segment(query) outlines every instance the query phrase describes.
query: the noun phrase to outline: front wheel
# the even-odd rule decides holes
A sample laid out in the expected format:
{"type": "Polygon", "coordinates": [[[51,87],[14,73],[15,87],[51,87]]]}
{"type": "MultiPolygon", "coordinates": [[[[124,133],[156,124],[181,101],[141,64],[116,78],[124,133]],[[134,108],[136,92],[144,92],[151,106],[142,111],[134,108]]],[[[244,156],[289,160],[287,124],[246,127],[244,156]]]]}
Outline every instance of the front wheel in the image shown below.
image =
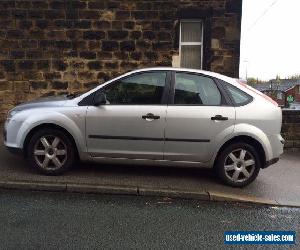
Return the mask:
{"type": "Polygon", "coordinates": [[[49,175],[55,175],[60,174],[66,171],[73,163],[75,158],[75,154],[74,147],[70,139],[62,131],[54,129],[41,129],[34,134],[30,140],[28,147],[28,157],[30,162],[32,166],[40,172],[49,175]]]}
{"type": "Polygon", "coordinates": [[[261,166],[261,162],[258,154],[254,147],[246,143],[235,143],[230,145],[221,152],[217,159],[216,165],[216,169],[218,176],[222,179],[225,184],[235,187],[241,187],[245,186],[249,184],[255,180],[260,170],[261,166]]]}

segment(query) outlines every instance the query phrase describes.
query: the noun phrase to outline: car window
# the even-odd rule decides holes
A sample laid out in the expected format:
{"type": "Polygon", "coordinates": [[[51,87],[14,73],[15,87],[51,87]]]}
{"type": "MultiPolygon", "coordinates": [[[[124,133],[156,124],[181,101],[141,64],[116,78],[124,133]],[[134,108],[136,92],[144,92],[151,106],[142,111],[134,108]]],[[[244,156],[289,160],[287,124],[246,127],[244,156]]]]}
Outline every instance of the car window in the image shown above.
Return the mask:
{"type": "Polygon", "coordinates": [[[212,79],[204,76],[194,74],[182,73],[176,73],[175,82],[175,89],[174,104],[182,104],[199,105],[203,105],[212,106],[221,104],[221,96],[220,92],[215,83],[212,79]]]}
{"type": "Polygon", "coordinates": [[[105,88],[105,92],[107,101],[107,104],[126,104],[130,105],[145,104],[160,104],[161,102],[166,80],[166,72],[147,72],[124,78],[110,85],[105,88]]]}
{"type": "Polygon", "coordinates": [[[234,86],[228,83],[225,83],[225,86],[229,93],[229,94],[235,103],[235,104],[240,105],[242,105],[250,102],[252,98],[246,93],[234,86]]]}

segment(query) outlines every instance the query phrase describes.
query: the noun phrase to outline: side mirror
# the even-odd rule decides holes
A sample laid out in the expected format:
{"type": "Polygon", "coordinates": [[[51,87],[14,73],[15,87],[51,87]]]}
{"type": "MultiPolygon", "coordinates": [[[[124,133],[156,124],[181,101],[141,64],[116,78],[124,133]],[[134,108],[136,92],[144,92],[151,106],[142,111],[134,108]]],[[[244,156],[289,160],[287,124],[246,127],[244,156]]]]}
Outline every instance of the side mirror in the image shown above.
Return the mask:
{"type": "Polygon", "coordinates": [[[101,105],[106,104],[106,96],[104,92],[100,91],[96,93],[94,97],[94,106],[98,106],[101,105]]]}

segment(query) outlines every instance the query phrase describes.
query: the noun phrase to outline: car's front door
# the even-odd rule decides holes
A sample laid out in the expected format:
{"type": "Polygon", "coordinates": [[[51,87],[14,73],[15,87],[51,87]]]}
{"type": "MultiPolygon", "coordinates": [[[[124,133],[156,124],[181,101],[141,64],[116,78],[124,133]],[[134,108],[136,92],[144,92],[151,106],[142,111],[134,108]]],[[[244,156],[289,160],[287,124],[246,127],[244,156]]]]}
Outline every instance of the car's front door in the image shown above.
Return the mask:
{"type": "Polygon", "coordinates": [[[166,104],[167,94],[165,86],[169,84],[169,74],[165,71],[147,71],[125,77],[110,84],[99,90],[106,95],[106,103],[98,106],[89,106],[87,110],[86,123],[86,136],[88,151],[94,157],[109,157],[139,159],[163,159],[164,134],[166,114],[166,104]]]}
{"type": "Polygon", "coordinates": [[[166,160],[181,161],[185,161],[206,162],[210,160],[219,141],[233,132],[235,121],[235,108],[225,104],[224,97],[213,78],[193,73],[178,72],[173,74],[173,97],[167,111],[165,138],[165,153],[164,157],[166,160]]]}

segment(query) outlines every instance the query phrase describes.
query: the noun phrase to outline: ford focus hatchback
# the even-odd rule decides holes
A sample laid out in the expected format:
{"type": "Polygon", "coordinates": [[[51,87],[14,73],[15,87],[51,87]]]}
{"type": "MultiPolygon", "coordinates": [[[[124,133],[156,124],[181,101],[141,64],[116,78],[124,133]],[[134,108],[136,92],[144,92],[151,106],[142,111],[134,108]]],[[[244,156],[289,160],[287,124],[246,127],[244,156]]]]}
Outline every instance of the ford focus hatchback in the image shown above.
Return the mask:
{"type": "Polygon", "coordinates": [[[187,167],[191,166],[212,168],[224,183],[233,186],[244,186],[252,182],[257,176],[260,170],[278,161],[279,157],[282,153],[284,141],[280,134],[282,119],[281,110],[274,101],[256,90],[231,78],[215,73],[197,70],[169,68],[162,67],[143,69],[130,72],[109,81],[77,97],[73,95],[60,96],[45,98],[20,105],[9,111],[4,130],[4,143],[11,152],[20,152],[27,157],[34,168],[45,174],[52,175],[60,174],[70,168],[77,157],[84,161],[90,160],[105,163],[163,165],[187,167]]]}

